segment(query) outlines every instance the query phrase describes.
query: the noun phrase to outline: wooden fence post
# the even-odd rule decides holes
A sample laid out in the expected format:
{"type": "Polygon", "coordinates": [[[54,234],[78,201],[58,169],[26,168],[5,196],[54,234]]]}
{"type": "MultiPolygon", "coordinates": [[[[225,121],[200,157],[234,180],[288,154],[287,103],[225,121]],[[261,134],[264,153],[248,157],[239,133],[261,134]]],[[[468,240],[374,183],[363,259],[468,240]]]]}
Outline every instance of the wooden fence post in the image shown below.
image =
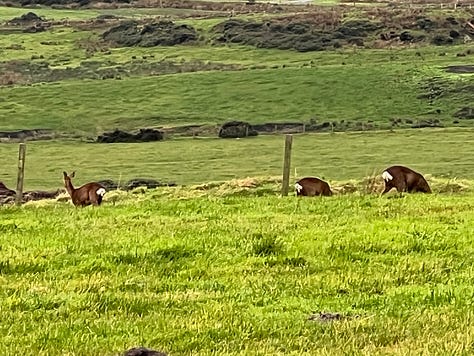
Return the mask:
{"type": "Polygon", "coordinates": [[[285,140],[285,150],[284,154],[283,173],[282,187],[281,194],[283,196],[288,196],[289,186],[290,169],[291,163],[291,157],[292,141],[293,137],[291,134],[287,134],[285,140]]]}
{"type": "Polygon", "coordinates": [[[16,195],[15,204],[17,205],[21,205],[23,196],[24,174],[25,155],[26,151],[26,144],[24,143],[20,143],[19,146],[18,172],[17,179],[16,195]]]}

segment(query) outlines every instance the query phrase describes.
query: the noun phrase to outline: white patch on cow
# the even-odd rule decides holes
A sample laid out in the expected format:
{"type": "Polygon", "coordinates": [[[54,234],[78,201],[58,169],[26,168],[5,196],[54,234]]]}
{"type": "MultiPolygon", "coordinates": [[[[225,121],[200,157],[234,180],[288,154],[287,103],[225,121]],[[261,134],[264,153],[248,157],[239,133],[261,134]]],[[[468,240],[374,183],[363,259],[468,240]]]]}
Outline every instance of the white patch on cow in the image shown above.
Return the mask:
{"type": "Polygon", "coordinates": [[[103,196],[106,192],[105,188],[99,188],[96,192],[98,195],[103,196]]]}
{"type": "Polygon", "coordinates": [[[393,177],[388,171],[384,171],[382,174],[382,178],[386,181],[388,182],[389,181],[393,179],[393,177]]]}
{"type": "Polygon", "coordinates": [[[303,186],[298,183],[295,183],[295,188],[298,193],[300,193],[303,188],[303,186]]]}

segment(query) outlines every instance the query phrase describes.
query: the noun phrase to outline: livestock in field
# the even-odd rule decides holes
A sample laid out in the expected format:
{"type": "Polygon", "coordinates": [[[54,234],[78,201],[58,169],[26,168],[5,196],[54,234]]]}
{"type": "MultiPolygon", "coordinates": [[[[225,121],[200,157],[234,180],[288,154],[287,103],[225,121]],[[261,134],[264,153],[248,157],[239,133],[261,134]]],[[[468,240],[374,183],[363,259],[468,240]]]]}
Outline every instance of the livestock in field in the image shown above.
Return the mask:
{"type": "Polygon", "coordinates": [[[330,196],[333,194],[328,183],[318,178],[314,177],[306,177],[297,181],[295,184],[296,196],[330,196]]]}
{"type": "Polygon", "coordinates": [[[74,205],[77,206],[82,206],[82,207],[90,205],[99,206],[101,203],[106,190],[100,183],[94,182],[87,183],[76,189],[73,185],[71,180],[75,175],[75,171],[70,175],[67,174],[67,172],[63,172],[64,180],[65,187],[71,198],[74,205]]]}
{"type": "Polygon", "coordinates": [[[392,188],[396,188],[399,193],[406,192],[412,193],[416,192],[431,193],[431,190],[427,182],[423,176],[419,173],[414,171],[408,167],[400,166],[392,166],[383,171],[382,176],[385,184],[385,188],[382,194],[389,192],[392,188]]]}

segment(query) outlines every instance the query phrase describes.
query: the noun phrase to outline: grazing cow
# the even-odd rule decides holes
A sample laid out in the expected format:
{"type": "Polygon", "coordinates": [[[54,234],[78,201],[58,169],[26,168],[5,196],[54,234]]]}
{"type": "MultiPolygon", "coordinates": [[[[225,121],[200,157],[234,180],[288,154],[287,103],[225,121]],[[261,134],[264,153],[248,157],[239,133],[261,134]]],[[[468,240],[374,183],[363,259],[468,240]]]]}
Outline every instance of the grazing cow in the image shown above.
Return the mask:
{"type": "Polygon", "coordinates": [[[295,183],[295,188],[297,196],[331,196],[332,192],[330,188],[328,183],[318,178],[312,177],[306,177],[301,179],[295,183]]]}
{"type": "Polygon", "coordinates": [[[75,206],[86,206],[91,205],[99,206],[101,203],[106,190],[102,185],[96,182],[91,182],[84,185],[76,189],[73,187],[71,179],[76,175],[74,171],[70,176],[65,172],[63,172],[65,187],[71,197],[72,201],[75,206]]]}
{"type": "Polygon", "coordinates": [[[399,193],[406,192],[410,193],[415,192],[431,193],[431,190],[426,180],[421,174],[414,171],[409,168],[402,166],[391,166],[385,170],[382,174],[385,184],[385,188],[382,194],[389,192],[392,188],[396,188],[399,193]]]}

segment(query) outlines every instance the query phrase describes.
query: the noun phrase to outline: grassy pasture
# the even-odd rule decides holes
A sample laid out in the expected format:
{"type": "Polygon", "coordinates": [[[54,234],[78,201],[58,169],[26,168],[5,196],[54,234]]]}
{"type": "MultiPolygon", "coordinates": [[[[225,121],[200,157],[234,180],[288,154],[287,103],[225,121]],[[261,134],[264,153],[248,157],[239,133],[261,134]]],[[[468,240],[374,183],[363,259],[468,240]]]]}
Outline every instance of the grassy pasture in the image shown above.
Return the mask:
{"type": "MultiPolygon", "coordinates": [[[[226,46],[205,44],[198,46],[189,45],[148,47],[150,48],[135,47],[110,48],[111,53],[106,54],[99,52],[94,53],[92,58],[86,55],[85,51],[75,51],[80,48],[79,41],[89,40],[98,41],[100,34],[106,29],[96,29],[90,30],[59,26],[45,32],[30,34],[16,32],[0,37],[0,48],[3,60],[30,60],[32,55],[43,56],[45,60],[51,61],[54,67],[62,65],[54,62],[54,58],[68,58],[69,62],[63,62],[63,66],[75,67],[85,60],[94,60],[105,63],[110,62],[121,64],[131,61],[133,56],[137,57],[155,55],[156,60],[163,60],[167,59],[179,61],[184,60],[205,60],[230,64],[240,64],[246,67],[258,65],[262,67],[281,66],[295,66],[310,65],[312,60],[316,66],[337,65],[355,65],[360,66],[383,63],[389,60],[393,63],[411,64],[427,68],[453,64],[470,64],[470,57],[457,57],[456,54],[469,49],[469,45],[433,47],[407,48],[392,48],[388,50],[342,49],[332,51],[314,52],[301,52],[259,48],[238,45],[226,46]],[[18,49],[10,48],[16,44],[21,44],[25,49],[18,49]]],[[[211,18],[209,19],[188,19],[180,21],[206,31],[224,19],[211,18]]]]}
{"type": "Polygon", "coordinates": [[[376,65],[372,62],[343,65],[332,65],[297,68],[277,68],[224,72],[205,72],[99,81],[88,80],[72,81],[7,88],[1,88],[0,129],[7,130],[26,128],[47,128],[59,131],[95,134],[114,127],[125,129],[171,125],[207,123],[222,123],[230,119],[244,120],[254,123],[294,121],[309,121],[312,117],[322,121],[342,120],[386,123],[393,118],[414,119],[437,118],[451,123],[452,114],[467,103],[471,94],[454,91],[434,100],[434,104],[418,99],[417,95],[426,93],[419,87],[424,78],[433,76],[444,77],[453,87],[470,81],[471,76],[448,75],[438,66],[426,67],[420,61],[419,66],[403,58],[403,62],[376,65]],[[433,113],[433,109],[440,109],[440,114],[433,113]]]}
{"type": "Polygon", "coordinates": [[[37,7],[33,9],[27,9],[19,7],[8,7],[0,6],[0,21],[5,22],[11,20],[16,17],[19,17],[24,14],[31,11],[38,15],[38,16],[57,21],[65,19],[76,20],[80,20],[84,19],[93,18],[100,14],[98,11],[94,10],[61,9],[52,9],[48,7],[37,7]]]}
{"type": "MultiPolygon", "coordinates": [[[[81,184],[91,180],[108,179],[124,182],[132,178],[145,177],[187,185],[258,176],[281,176],[284,144],[284,136],[267,135],[254,138],[238,140],[227,140],[214,138],[202,139],[178,139],[153,143],[131,144],[100,144],[72,141],[36,141],[27,143],[25,189],[55,189],[62,186],[62,171],[77,171],[76,183],[81,184]]],[[[434,177],[474,179],[471,156],[474,135],[472,129],[422,129],[418,130],[401,130],[393,132],[373,132],[294,135],[291,174],[300,176],[313,175],[322,177],[330,181],[361,180],[367,176],[377,173],[392,164],[404,164],[434,177]]],[[[15,187],[18,151],[18,144],[0,144],[0,181],[11,187],[15,187]]]]}
{"type": "MultiPolygon", "coordinates": [[[[15,17],[19,17],[29,11],[33,12],[39,16],[51,20],[59,21],[62,20],[71,20],[71,21],[92,19],[100,15],[113,15],[125,18],[137,18],[141,19],[149,17],[164,16],[174,16],[181,17],[196,14],[212,13],[212,11],[170,8],[157,6],[153,7],[134,7],[112,8],[68,9],[55,9],[44,6],[37,6],[33,8],[10,7],[0,6],[0,22],[4,21],[8,21],[15,17]]],[[[337,0],[314,0],[312,4],[321,5],[335,5],[340,2],[337,0]]]]}
{"type": "MultiPolygon", "coordinates": [[[[29,203],[20,208],[0,206],[0,342],[2,354],[49,355],[115,355],[131,346],[142,345],[179,355],[458,354],[470,354],[474,348],[473,306],[473,193],[456,194],[410,195],[402,198],[355,194],[322,199],[279,198],[274,189],[222,195],[179,187],[159,189],[142,194],[110,192],[102,208],[74,209],[69,203],[45,202],[29,203]],[[311,314],[320,312],[342,313],[344,319],[327,323],[307,320],[311,314]]],[[[472,83],[472,75],[447,74],[442,67],[453,64],[471,64],[473,58],[455,56],[470,46],[369,50],[358,49],[311,53],[218,46],[110,49],[110,53],[87,54],[80,41],[97,41],[98,32],[58,27],[52,31],[31,35],[12,33],[0,36],[0,57],[4,60],[46,61],[53,68],[79,67],[83,61],[95,61],[104,67],[163,61],[205,61],[241,65],[242,71],[184,73],[112,80],[70,80],[56,83],[0,88],[0,130],[44,128],[91,137],[106,130],[222,122],[232,118],[258,122],[354,120],[385,123],[394,118],[413,119],[438,118],[451,126],[453,112],[472,102],[472,92],[457,90],[472,83]],[[425,83],[434,78],[446,90],[431,103],[417,96],[426,93],[425,83]]],[[[28,141],[25,189],[55,189],[62,186],[62,170],[77,170],[76,184],[97,179],[126,180],[137,177],[149,177],[188,185],[235,178],[281,175],[284,137],[271,135],[242,140],[222,140],[215,138],[177,139],[145,144],[95,144],[78,140],[28,141]]],[[[431,176],[474,180],[472,161],[473,130],[468,128],[294,135],[292,176],[317,175],[334,182],[360,179],[395,163],[405,164],[431,176]]],[[[34,9],[37,14],[51,18],[87,19],[107,12],[131,17],[162,14],[161,10],[137,9],[75,11],[34,9]]],[[[0,143],[0,181],[15,187],[18,144],[0,143]]],[[[217,19],[190,20],[205,32],[217,19]]],[[[0,8],[0,20],[20,15],[6,12],[19,9],[0,8]]]]}
{"type": "Polygon", "coordinates": [[[320,199],[279,198],[275,196],[249,197],[181,196],[180,191],[160,189],[154,192],[107,204],[98,209],[75,209],[67,203],[28,204],[20,209],[1,207],[0,238],[0,310],[0,339],[3,354],[68,355],[115,355],[131,346],[142,345],[166,351],[171,355],[218,355],[421,354],[469,354],[474,344],[472,304],[473,254],[472,236],[474,195],[413,195],[398,199],[351,195],[320,199]],[[345,319],[327,323],[308,320],[309,315],[320,312],[342,313],[345,319]]]}
{"type": "MultiPolygon", "coordinates": [[[[0,130],[12,130],[29,128],[47,128],[57,131],[87,135],[95,135],[112,128],[131,129],[188,124],[222,123],[230,119],[244,120],[253,123],[317,120],[321,122],[335,121],[366,122],[372,121],[377,128],[387,128],[391,119],[419,121],[424,119],[439,120],[445,125],[453,126],[453,113],[472,103],[472,74],[447,74],[443,68],[448,65],[471,64],[471,56],[456,56],[469,50],[470,45],[371,50],[358,48],[321,52],[299,53],[292,51],[258,49],[242,46],[219,46],[207,41],[198,45],[148,48],[102,48],[98,41],[101,30],[89,30],[66,27],[57,27],[49,31],[32,34],[16,32],[0,36],[0,55],[4,61],[25,61],[57,71],[81,68],[86,72],[96,73],[96,79],[102,78],[99,70],[117,69],[122,79],[94,80],[71,80],[0,88],[0,130]],[[126,74],[139,67],[158,63],[170,63],[179,66],[176,74],[166,75],[151,71],[146,74],[126,74]],[[214,64],[238,66],[238,71],[206,71],[206,64],[214,64]],[[193,73],[181,73],[189,63],[202,63],[201,67],[192,67],[193,73]],[[442,94],[429,100],[425,98],[440,87],[442,94]]],[[[182,20],[195,26],[205,33],[222,18],[182,20]]],[[[79,10],[76,16],[96,15],[95,10],[79,10]]],[[[8,17],[20,9],[1,8],[8,17]]],[[[467,120],[460,125],[471,125],[467,120]]]]}
{"type": "Polygon", "coordinates": [[[186,9],[187,10],[168,8],[129,8],[107,9],[54,9],[47,7],[37,7],[30,9],[10,7],[0,7],[0,22],[5,22],[22,15],[30,11],[48,20],[60,21],[65,20],[74,21],[87,20],[95,18],[101,15],[114,15],[122,18],[141,19],[149,17],[183,15],[205,13],[205,11],[194,10],[186,9]]]}

